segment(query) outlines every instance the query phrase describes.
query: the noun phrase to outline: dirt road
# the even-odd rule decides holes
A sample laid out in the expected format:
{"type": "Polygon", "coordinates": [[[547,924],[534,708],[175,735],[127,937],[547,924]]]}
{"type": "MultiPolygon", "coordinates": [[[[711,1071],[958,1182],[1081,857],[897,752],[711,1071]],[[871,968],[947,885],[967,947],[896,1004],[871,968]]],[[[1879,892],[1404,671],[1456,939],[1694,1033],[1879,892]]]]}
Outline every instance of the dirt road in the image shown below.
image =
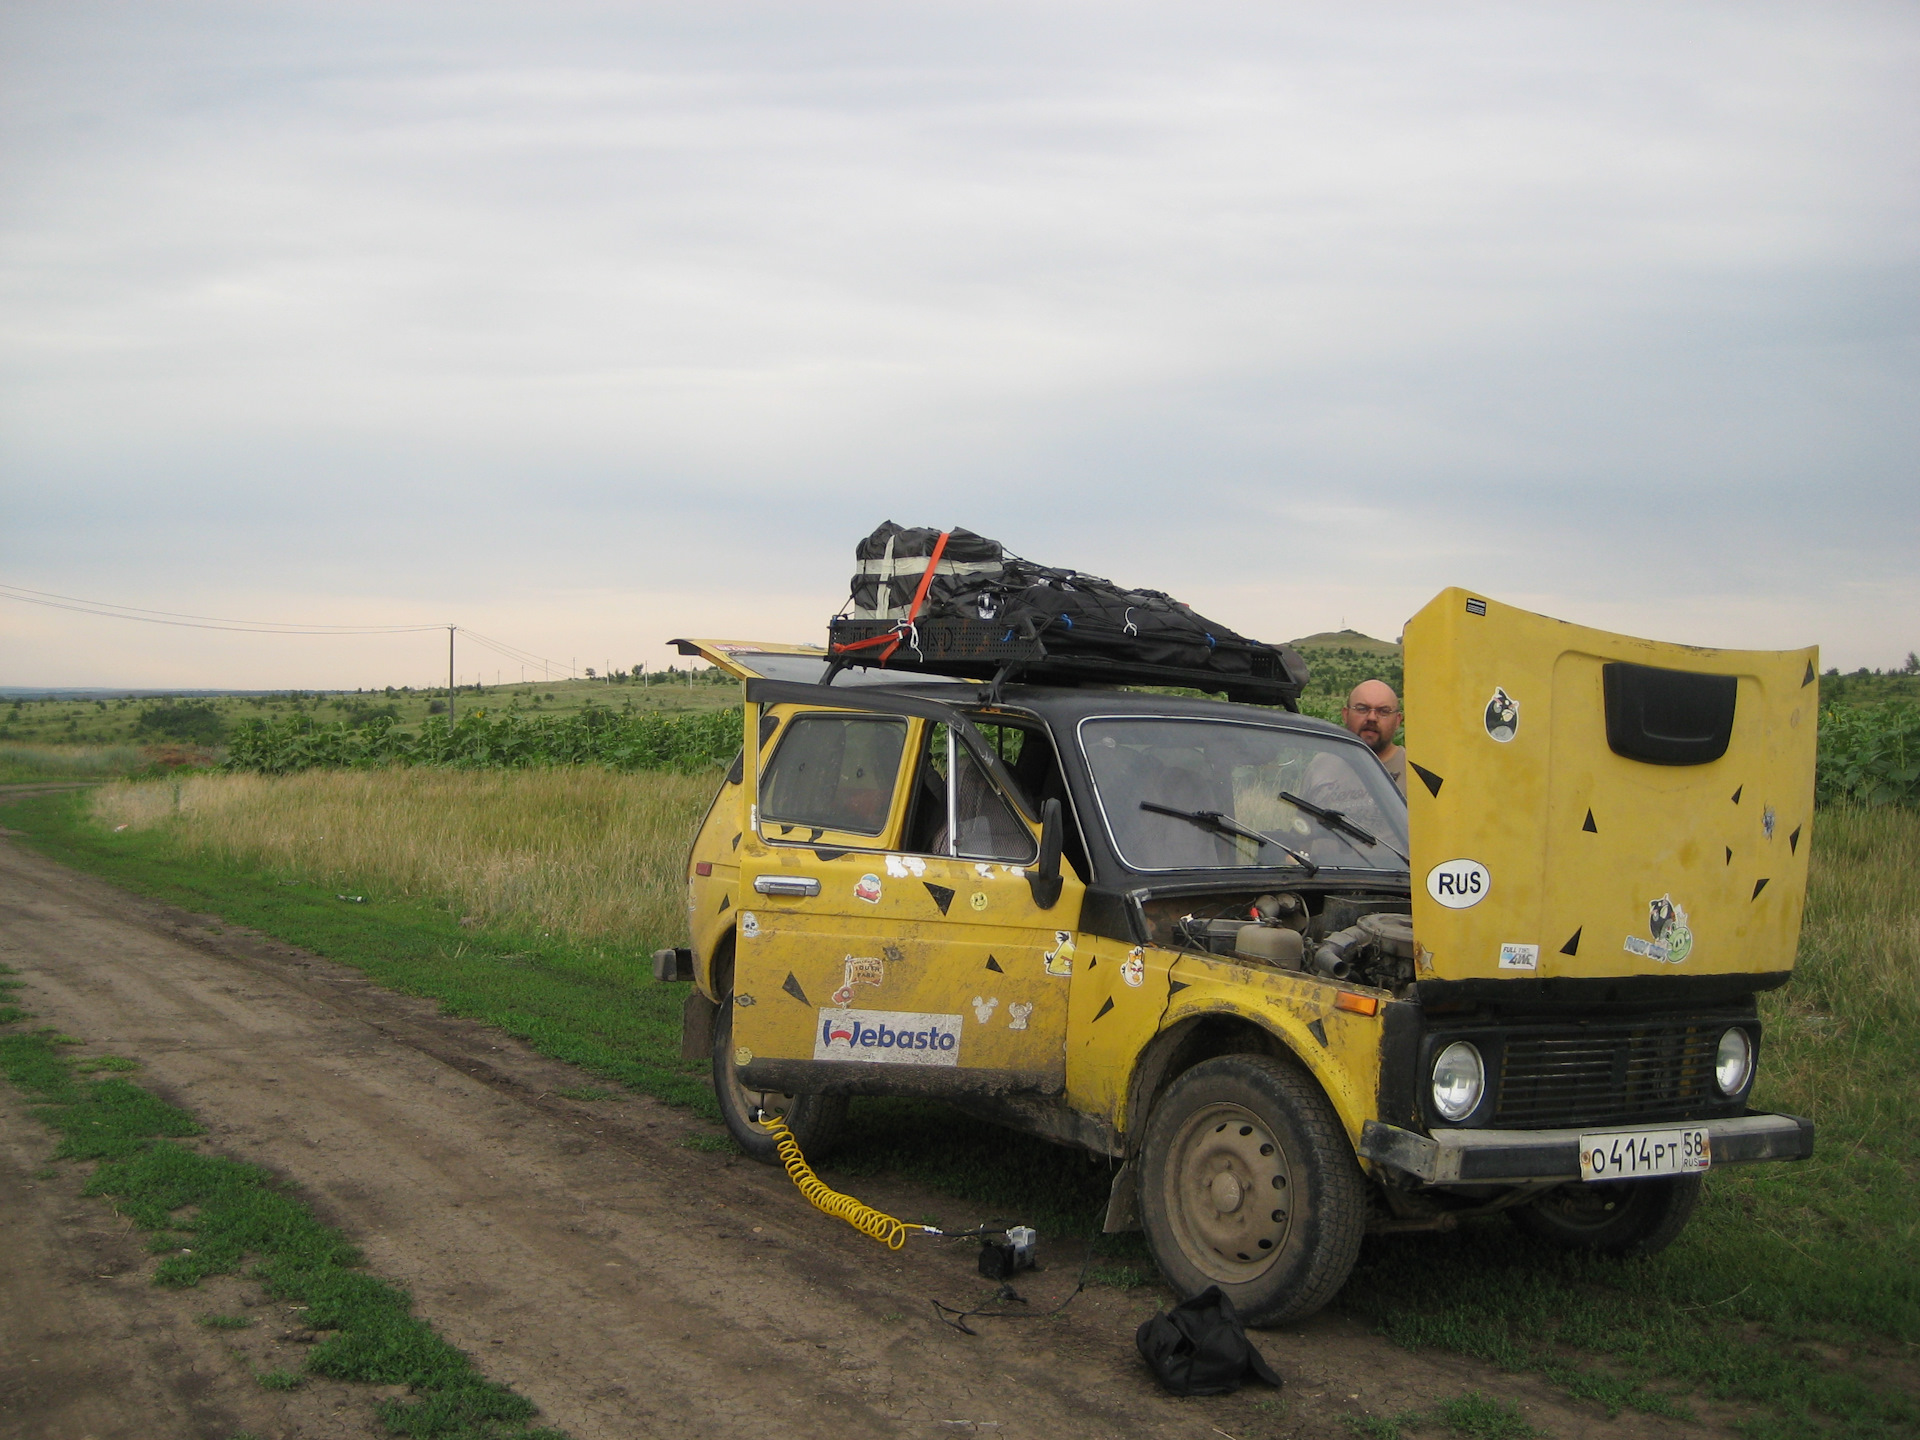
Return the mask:
{"type": "MultiPolygon", "coordinates": [[[[700,1124],[647,1098],[582,1105],[555,1095],[584,1077],[493,1032],[372,986],[356,972],[259,936],[132,897],[0,841],[0,960],[21,973],[20,1004],[100,1051],[139,1059],[142,1083],[191,1110],[210,1128],[204,1146],[277,1170],[362,1248],[377,1272],[412,1289],[421,1315],[575,1438],[820,1436],[1235,1437],[1346,1435],[1342,1417],[1399,1413],[1474,1388],[1514,1400],[1542,1430],[1560,1437],[1657,1435],[1658,1424],[1562,1402],[1547,1386],[1450,1357],[1402,1352],[1336,1315],[1255,1337],[1288,1384],[1212,1400],[1174,1400],[1157,1391],[1132,1352],[1132,1329],[1166,1299],[1159,1291],[1090,1289],[1059,1317],[958,1333],[933,1321],[928,1297],[967,1302],[982,1294],[971,1248],[914,1241],[896,1255],[808,1208],[778,1171],[682,1146],[700,1124]]],[[[379,1435],[367,1388],[318,1381],[286,1394],[261,1390],[250,1371],[299,1366],[299,1324],[238,1277],[175,1295],[146,1284],[152,1261],[102,1201],[81,1199],[75,1166],[44,1168],[52,1142],[10,1090],[0,1100],[0,1433],[32,1440],[379,1435]],[[270,1320],[232,1338],[196,1326],[195,1316],[248,1305],[270,1320]]],[[[1051,1268],[1022,1287],[1039,1310],[1072,1287],[1075,1255],[1056,1244],[1051,1268]]],[[[908,1216],[955,1207],[905,1187],[861,1183],[863,1197],[908,1216]]]]}

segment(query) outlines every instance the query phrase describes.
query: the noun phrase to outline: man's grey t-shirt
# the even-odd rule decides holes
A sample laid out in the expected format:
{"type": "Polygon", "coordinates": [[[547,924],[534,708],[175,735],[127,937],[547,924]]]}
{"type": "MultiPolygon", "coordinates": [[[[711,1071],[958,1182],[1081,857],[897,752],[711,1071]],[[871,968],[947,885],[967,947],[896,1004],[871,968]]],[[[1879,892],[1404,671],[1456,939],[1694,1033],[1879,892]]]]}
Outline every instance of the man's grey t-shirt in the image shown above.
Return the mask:
{"type": "Polygon", "coordinates": [[[1404,746],[1397,746],[1391,758],[1382,758],[1382,764],[1404,798],[1407,792],[1406,781],[1406,751],[1404,746]]]}

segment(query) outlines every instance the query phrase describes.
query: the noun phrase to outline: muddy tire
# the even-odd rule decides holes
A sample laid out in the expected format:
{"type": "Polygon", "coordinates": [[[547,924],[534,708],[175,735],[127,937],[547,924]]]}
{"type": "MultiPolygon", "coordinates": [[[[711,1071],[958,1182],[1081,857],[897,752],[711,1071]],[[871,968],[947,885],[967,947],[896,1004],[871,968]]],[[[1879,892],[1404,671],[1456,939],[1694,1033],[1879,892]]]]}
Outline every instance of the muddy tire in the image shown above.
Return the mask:
{"type": "Polygon", "coordinates": [[[1692,1176],[1560,1186],[1528,1205],[1507,1212],[1515,1225],[1526,1233],[1561,1248],[1621,1256],[1649,1256],[1666,1248],[1683,1230],[1700,1200],[1702,1177],[1692,1176]]]}
{"type": "Polygon", "coordinates": [[[730,989],[724,996],[713,1027],[712,1073],[715,1094],[725,1123],[733,1139],[749,1157],[766,1164],[778,1164],[775,1139],[753,1118],[757,1109],[782,1117],[809,1163],[818,1164],[830,1154],[840,1139],[848,1108],[848,1097],[811,1094],[795,1095],[747,1090],[739,1081],[733,1061],[732,1024],[732,997],[730,989]]]}
{"type": "Polygon", "coordinates": [[[1365,1184],[1344,1129],[1313,1079],[1291,1065],[1264,1056],[1236,1055],[1207,1060],[1178,1076],[1155,1105],[1145,1135],[1139,1193],[1143,1226],[1158,1269],[1184,1300],[1218,1284],[1247,1325],[1275,1325],[1303,1318],[1322,1308],[1342,1287],[1358,1255],[1366,1215],[1365,1184]]]}

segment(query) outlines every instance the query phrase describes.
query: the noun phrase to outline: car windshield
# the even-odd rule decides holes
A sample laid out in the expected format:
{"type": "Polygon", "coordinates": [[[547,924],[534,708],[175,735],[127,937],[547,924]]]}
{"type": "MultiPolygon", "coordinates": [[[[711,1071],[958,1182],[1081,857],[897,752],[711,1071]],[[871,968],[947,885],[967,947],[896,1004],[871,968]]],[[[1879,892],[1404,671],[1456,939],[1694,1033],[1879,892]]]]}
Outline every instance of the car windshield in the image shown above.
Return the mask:
{"type": "Polygon", "coordinates": [[[1096,718],[1083,721],[1079,733],[1111,839],[1126,864],[1137,870],[1314,866],[1404,871],[1407,867],[1407,816],[1405,800],[1367,749],[1329,736],[1266,725],[1206,719],[1096,718]]]}

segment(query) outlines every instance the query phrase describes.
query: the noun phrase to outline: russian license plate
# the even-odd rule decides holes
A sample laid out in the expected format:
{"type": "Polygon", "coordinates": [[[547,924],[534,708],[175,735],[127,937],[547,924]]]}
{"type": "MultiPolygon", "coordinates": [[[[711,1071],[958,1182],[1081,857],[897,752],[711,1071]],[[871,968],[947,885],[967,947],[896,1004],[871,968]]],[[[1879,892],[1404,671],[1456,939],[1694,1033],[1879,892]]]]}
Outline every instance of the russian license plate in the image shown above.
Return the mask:
{"type": "Polygon", "coordinates": [[[1580,1172],[1583,1181],[1621,1180],[1685,1174],[1706,1171],[1710,1166],[1709,1138],[1704,1126],[1674,1129],[1642,1130],[1580,1135],[1579,1143],[1580,1172]]]}

